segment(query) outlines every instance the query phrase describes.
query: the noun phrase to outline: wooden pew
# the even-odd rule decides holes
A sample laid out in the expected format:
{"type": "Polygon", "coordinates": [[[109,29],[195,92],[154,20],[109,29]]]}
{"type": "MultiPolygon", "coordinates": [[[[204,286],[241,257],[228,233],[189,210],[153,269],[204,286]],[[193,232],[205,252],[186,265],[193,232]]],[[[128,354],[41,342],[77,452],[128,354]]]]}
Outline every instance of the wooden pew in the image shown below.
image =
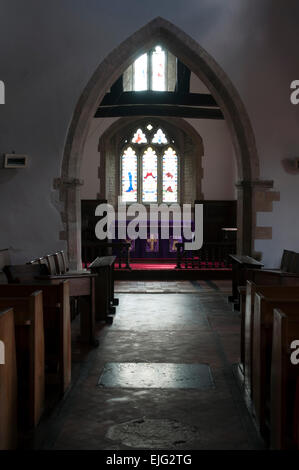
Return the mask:
{"type": "Polygon", "coordinates": [[[106,256],[102,257],[99,257],[94,260],[89,267],[92,273],[97,273],[96,284],[96,294],[97,316],[97,320],[104,320],[107,322],[111,323],[112,319],[109,315],[115,313],[115,305],[117,305],[117,299],[114,298],[114,274],[113,267],[115,262],[116,256],[106,256]]]}
{"type": "Polygon", "coordinates": [[[296,387],[294,405],[294,413],[293,428],[294,444],[296,449],[299,450],[299,377],[297,377],[296,383],[296,387]]]}
{"type": "Polygon", "coordinates": [[[18,407],[19,423],[23,430],[36,426],[40,419],[44,409],[45,379],[44,340],[43,307],[42,292],[37,291],[26,297],[0,297],[0,309],[13,308],[14,314],[15,332],[17,363],[18,385],[18,407]]]}
{"type": "MultiPolygon", "coordinates": [[[[278,290],[284,286],[288,286],[290,287],[298,285],[299,287],[299,278],[292,278],[293,282],[289,284],[287,278],[275,275],[274,281],[272,276],[268,277],[263,275],[263,271],[257,270],[254,276],[254,280],[257,282],[247,281],[246,284],[246,295],[244,319],[244,331],[241,330],[241,335],[244,334],[244,338],[241,342],[241,346],[243,346],[244,350],[241,349],[241,355],[244,359],[244,381],[246,388],[251,395],[252,391],[252,349],[253,327],[253,318],[255,294],[257,291],[266,295],[270,295],[273,290],[273,286],[277,286],[278,290]]],[[[254,270],[250,270],[251,274],[254,270]]]]}
{"type": "Polygon", "coordinates": [[[54,285],[40,282],[35,284],[9,284],[5,286],[0,286],[0,297],[6,295],[13,297],[21,297],[28,296],[33,292],[38,289],[42,290],[43,296],[44,329],[45,345],[45,353],[46,375],[47,382],[57,384],[60,394],[65,393],[71,382],[71,335],[70,316],[69,293],[69,281],[64,281],[54,285]]]}
{"type": "Polygon", "coordinates": [[[62,275],[54,275],[40,276],[38,279],[51,285],[55,285],[59,284],[63,281],[69,281],[69,296],[77,299],[80,316],[80,342],[87,343],[95,347],[99,345],[95,332],[95,313],[96,309],[95,304],[95,283],[97,276],[97,274],[86,273],[85,275],[68,274],[62,275]]]}
{"type": "Polygon", "coordinates": [[[251,281],[247,281],[246,286],[246,298],[245,302],[244,323],[244,339],[241,343],[245,350],[241,351],[241,355],[244,359],[244,380],[245,386],[250,395],[252,395],[252,352],[253,330],[254,308],[255,293],[258,292],[267,294],[268,292],[270,295],[273,290],[273,286],[262,285],[258,285],[251,281]]]}
{"type": "Polygon", "coordinates": [[[270,424],[271,440],[270,438],[271,449],[279,450],[299,448],[299,442],[297,442],[296,428],[299,424],[296,407],[296,390],[299,377],[299,364],[296,365],[291,363],[291,355],[293,351],[290,347],[294,340],[299,340],[299,306],[291,304],[282,311],[279,309],[274,309],[273,320],[273,328],[272,349],[271,372],[270,409],[270,424]]]}
{"type": "Polygon", "coordinates": [[[98,341],[95,335],[95,279],[98,275],[87,272],[72,273],[68,272],[62,275],[50,275],[46,264],[40,263],[30,263],[26,265],[5,266],[5,272],[10,283],[28,283],[33,284],[41,282],[41,284],[56,285],[64,281],[69,281],[69,296],[78,300],[78,307],[80,314],[81,335],[80,340],[94,346],[98,346],[98,341]]]}
{"type": "Polygon", "coordinates": [[[238,286],[245,286],[246,282],[246,278],[245,274],[246,274],[248,270],[253,269],[258,270],[262,268],[263,264],[248,256],[229,255],[232,261],[232,294],[233,295],[229,296],[229,301],[234,303],[234,308],[238,311],[240,307],[239,302],[239,297],[238,286]]]}
{"type": "MultiPolygon", "coordinates": [[[[0,341],[1,349],[4,345],[4,365],[2,360],[0,360],[0,450],[8,450],[15,449],[17,445],[17,377],[16,356],[15,337],[14,316],[13,309],[11,309],[0,312],[0,341]]],[[[1,353],[0,359],[3,357],[1,353]]]]}
{"type": "Polygon", "coordinates": [[[268,427],[266,421],[266,404],[269,400],[270,394],[271,360],[273,324],[273,314],[274,308],[278,308],[282,309],[286,308],[299,307],[299,287],[284,287],[280,288],[274,286],[271,293],[267,292],[267,296],[258,292],[255,295],[253,328],[252,357],[252,401],[258,426],[262,435],[267,436],[268,427]]]}
{"type": "Polygon", "coordinates": [[[295,273],[281,272],[280,270],[274,271],[276,270],[260,270],[250,269],[245,271],[245,277],[246,281],[249,280],[257,284],[264,285],[299,285],[299,274],[295,273]]]}
{"type": "Polygon", "coordinates": [[[246,300],[246,287],[242,286],[239,286],[238,291],[239,289],[240,309],[241,322],[240,343],[240,362],[239,366],[242,374],[244,375],[245,353],[245,322],[246,300]]]}

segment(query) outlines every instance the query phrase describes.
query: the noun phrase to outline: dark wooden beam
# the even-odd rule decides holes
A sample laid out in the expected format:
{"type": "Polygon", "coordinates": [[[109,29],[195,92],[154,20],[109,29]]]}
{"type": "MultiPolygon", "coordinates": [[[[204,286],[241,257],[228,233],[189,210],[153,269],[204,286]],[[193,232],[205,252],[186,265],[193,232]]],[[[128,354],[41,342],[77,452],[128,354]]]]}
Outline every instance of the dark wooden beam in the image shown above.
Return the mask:
{"type": "Polygon", "coordinates": [[[203,119],[225,119],[220,109],[205,108],[186,106],[156,105],[122,105],[120,106],[116,105],[114,106],[103,106],[99,107],[95,115],[95,118],[117,117],[130,116],[172,116],[188,118],[203,119]]]}
{"type": "Polygon", "coordinates": [[[138,92],[108,93],[106,94],[101,103],[100,107],[104,106],[119,105],[150,105],[159,104],[192,106],[213,107],[219,107],[212,95],[208,94],[188,93],[167,92],[151,91],[140,91],[138,92]]]}

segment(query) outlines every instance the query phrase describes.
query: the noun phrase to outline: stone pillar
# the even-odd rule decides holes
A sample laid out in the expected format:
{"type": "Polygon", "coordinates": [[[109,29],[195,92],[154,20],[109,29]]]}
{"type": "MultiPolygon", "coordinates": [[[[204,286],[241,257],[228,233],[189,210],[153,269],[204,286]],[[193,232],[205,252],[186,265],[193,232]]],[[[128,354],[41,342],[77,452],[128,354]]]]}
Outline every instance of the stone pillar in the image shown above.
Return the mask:
{"type": "Polygon", "coordinates": [[[272,239],[272,227],[263,227],[257,226],[257,212],[272,212],[273,208],[273,201],[280,201],[280,193],[276,191],[272,191],[273,185],[273,181],[269,180],[261,180],[245,181],[245,180],[237,183],[238,199],[237,220],[238,226],[237,249],[238,254],[242,254],[252,256],[256,258],[261,258],[261,253],[256,253],[254,250],[254,241],[260,239],[272,239]]]}
{"type": "Polygon", "coordinates": [[[81,209],[80,190],[80,186],[83,185],[83,181],[76,178],[58,178],[54,180],[54,189],[59,189],[60,195],[60,199],[63,204],[63,210],[61,214],[62,221],[64,225],[64,231],[60,233],[60,239],[64,239],[67,240],[69,264],[71,269],[79,270],[82,269],[81,252],[81,209]]]}
{"type": "Polygon", "coordinates": [[[237,236],[237,253],[239,254],[251,256],[252,252],[252,221],[253,217],[252,210],[252,187],[250,181],[241,181],[236,184],[237,190],[237,225],[238,229],[237,236]]]}

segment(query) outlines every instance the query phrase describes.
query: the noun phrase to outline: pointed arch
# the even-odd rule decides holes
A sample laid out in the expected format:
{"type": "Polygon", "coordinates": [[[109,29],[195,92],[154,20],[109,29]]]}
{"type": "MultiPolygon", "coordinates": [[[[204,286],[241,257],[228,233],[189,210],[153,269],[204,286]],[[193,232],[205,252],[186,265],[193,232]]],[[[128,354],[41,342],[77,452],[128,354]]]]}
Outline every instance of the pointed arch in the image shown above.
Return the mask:
{"type": "Polygon", "coordinates": [[[252,253],[255,225],[255,217],[253,199],[253,183],[259,179],[259,163],[254,135],[246,109],[236,89],[224,71],[208,53],[194,40],[180,29],[165,19],[157,17],[133,34],[116,48],[102,61],[86,86],[76,106],[68,132],[63,158],[60,182],[61,197],[65,202],[64,221],[70,261],[73,266],[80,262],[81,241],[80,236],[80,211],[79,178],[82,155],[90,124],[97,108],[104,96],[106,91],[136,58],[151,48],[159,42],[180,60],[204,82],[222,110],[231,134],[237,160],[237,166],[239,179],[242,183],[239,187],[239,209],[238,214],[239,222],[239,251],[246,254],[252,253]]]}

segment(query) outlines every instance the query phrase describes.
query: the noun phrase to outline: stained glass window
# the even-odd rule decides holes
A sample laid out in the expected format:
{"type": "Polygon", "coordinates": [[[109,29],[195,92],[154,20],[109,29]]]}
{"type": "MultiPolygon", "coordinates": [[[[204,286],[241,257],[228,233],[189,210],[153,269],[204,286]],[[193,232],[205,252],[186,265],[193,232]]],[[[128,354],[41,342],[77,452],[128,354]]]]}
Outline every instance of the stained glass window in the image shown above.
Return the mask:
{"type": "Polygon", "coordinates": [[[138,129],[135,133],[133,139],[132,138],[132,143],[136,143],[139,144],[143,143],[147,143],[147,139],[145,135],[141,129],[138,129]]]}
{"type": "Polygon", "coordinates": [[[159,128],[155,134],[152,140],[152,143],[161,144],[167,144],[168,142],[166,137],[163,131],[159,128]]]}
{"type": "Polygon", "coordinates": [[[132,147],[128,147],[124,152],[121,159],[122,167],[122,200],[125,202],[137,202],[138,198],[138,194],[137,189],[138,189],[137,174],[137,156],[135,152],[132,147]]]}
{"type": "Polygon", "coordinates": [[[163,196],[162,198],[163,202],[169,202],[167,203],[177,202],[178,198],[178,158],[174,149],[170,147],[163,153],[163,186],[162,190],[163,196]]]}
{"type": "Polygon", "coordinates": [[[157,46],[152,53],[152,90],[157,91],[165,91],[165,53],[161,47],[157,46]]]}
{"type": "Polygon", "coordinates": [[[130,202],[159,203],[163,202],[168,203],[178,202],[179,191],[178,188],[178,157],[175,149],[168,143],[174,141],[164,132],[163,128],[157,128],[155,124],[145,123],[135,131],[134,135],[124,141],[132,143],[126,146],[121,158],[121,193],[123,202],[130,202]],[[147,142],[151,142],[150,146],[147,142]]]}
{"type": "Polygon", "coordinates": [[[155,151],[149,146],[144,153],[142,159],[142,201],[147,202],[157,202],[157,156],[155,151]]]}
{"type": "Polygon", "coordinates": [[[136,91],[140,91],[147,90],[148,88],[148,54],[144,54],[138,58],[134,63],[134,90],[136,91]]]}

